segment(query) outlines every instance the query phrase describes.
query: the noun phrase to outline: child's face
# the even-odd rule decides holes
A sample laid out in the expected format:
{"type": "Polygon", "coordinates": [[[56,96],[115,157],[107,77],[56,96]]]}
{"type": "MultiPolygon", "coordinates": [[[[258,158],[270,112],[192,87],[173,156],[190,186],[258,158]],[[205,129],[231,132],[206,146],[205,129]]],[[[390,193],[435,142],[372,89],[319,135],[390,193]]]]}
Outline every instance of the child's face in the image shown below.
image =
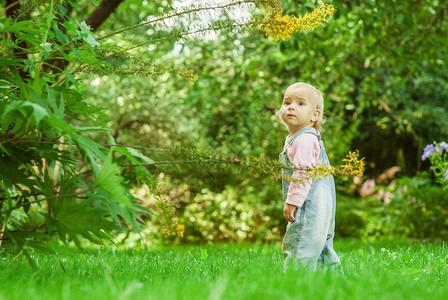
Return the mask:
{"type": "Polygon", "coordinates": [[[320,114],[320,110],[316,108],[316,106],[313,100],[315,96],[315,92],[311,88],[304,85],[292,85],[285,90],[282,106],[280,110],[281,118],[287,126],[290,133],[294,133],[306,127],[312,127],[317,120],[320,114]]]}

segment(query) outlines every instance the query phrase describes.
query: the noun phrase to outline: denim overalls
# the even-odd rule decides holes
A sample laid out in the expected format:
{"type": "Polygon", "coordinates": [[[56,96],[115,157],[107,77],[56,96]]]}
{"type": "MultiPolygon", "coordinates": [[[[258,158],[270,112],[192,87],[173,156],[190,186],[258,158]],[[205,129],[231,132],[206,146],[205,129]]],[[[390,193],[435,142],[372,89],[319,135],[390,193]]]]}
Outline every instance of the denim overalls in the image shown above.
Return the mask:
{"type": "MultiPolygon", "coordinates": [[[[334,269],[340,265],[340,260],[333,248],[333,240],[335,225],[335,212],[336,198],[334,180],[332,174],[328,177],[323,177],[319,179],[313,180],[310,190],[302,207],[295,210],[295,221],[288,223],[282,245],[282,251],[285,259],[284,266],[285,271],[293,262],[296,268],[303,266],[315,271],[317,264],[334,269]]],[[[316,129],[310,127],[306,127],[288,138],[280,157],[280,161],[285,164],[292,165],[290,156],[288,151],[292,143],[300,134],[309,133],[317,135],[321,149],[320,162],[330,167],[330,163],[327,156],[320,134],[316,129]]],[[[286,200],[290,182],[282,179],[283,197],[284,203],[286,200]]],[[[282,169],[282,175],[285,177],[291,177],[294,172],[290,169],[282,169]]]]}

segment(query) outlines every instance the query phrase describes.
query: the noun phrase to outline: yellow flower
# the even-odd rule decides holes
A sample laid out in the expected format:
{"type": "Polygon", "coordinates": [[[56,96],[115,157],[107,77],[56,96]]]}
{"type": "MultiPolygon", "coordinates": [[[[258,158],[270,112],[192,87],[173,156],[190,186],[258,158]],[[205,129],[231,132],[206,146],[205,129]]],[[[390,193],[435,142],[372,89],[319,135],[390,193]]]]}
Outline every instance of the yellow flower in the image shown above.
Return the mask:
{"type": "Polygon", "coordinates": [[[178,224],[175,226],[176,232],[178,237],[182,237],[184,236],[184,232],[185,226],[182,224],[178,224]]]}
{"type": "Polygon", "coordinates": [[[365,163],[364,159],[366,158],[359,159],[359,151],[357,150],[355,151],[349,151],[349,153],[343,161],[345,164],[340,166],[339,170],[338,171],[341,175],[352,176],[362,176],[365,170],[365,163]]]}
{"type": "Polygon", "coordinates": [[[328,22],[328,18],[334,14],[336,10],[334,6],[329,4],[321,4],[311,12],[306,14],[302,17],[291,16],[287,14],[282,15],[283,11],[280,1],[270,0],[261,1],[268,10],[263,22],[263,29],[267,35],[272,37],[275,41],[280,39],[285,40],[291,37],[294,33],[308,30],[312,30],[319,26],[324,22],[328,22]]]}

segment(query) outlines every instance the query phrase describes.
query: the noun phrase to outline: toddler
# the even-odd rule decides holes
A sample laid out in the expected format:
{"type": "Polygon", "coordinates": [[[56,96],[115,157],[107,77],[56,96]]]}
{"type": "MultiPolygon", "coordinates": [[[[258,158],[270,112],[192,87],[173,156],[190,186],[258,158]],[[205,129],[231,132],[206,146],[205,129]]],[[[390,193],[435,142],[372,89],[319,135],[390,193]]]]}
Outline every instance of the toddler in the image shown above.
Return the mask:
{"type": "MultiPolygon", "coordinates": [[[[335,224],[335,207],[336,201],[334,180],[332,175],[313,180],[307,180],[303,183],[283,179],[282,184],[283,190],[284,210],[283,214],[288,223],[282,245],[282,251],[285,259],[284,271],[293,263],[296,269],[300,267],[307,267],[315,271],[317,265],[330,267],[332,269],[340,265],[340,260],[333,248],[333,240],[335,224]]],[[[322,95],[317,89],[307,83],[295,83],[287,88],[284,94],[283,103],[278,115],[289,131],[283,150],[280,156],[280,162],[302,168],[301,170],[282,169],[283,177],[295,179],[301,178],[304,173],[303,168],[312,168],[320,164],[331,167],[319,132],[324,122],[323,118],[324,102],[322,95]]]]}

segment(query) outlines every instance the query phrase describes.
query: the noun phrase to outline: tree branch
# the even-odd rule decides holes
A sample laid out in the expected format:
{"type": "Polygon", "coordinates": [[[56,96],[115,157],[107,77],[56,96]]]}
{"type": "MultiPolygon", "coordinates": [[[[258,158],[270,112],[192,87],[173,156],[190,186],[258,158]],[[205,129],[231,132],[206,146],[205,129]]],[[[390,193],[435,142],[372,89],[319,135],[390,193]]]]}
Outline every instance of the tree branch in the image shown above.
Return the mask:
{"type": "MultiPolygon", "coordinates": [[[[158,42],[175,38],[182,38],[191,35],[202,33],[209,31],[214,31],[240,27],[254,25],[260,22],[243,22],[243,23],[228,25],[213,26],[205,28],[201,28],[196,30],[173,33],[173,34],[154,39],[150,39],[143,42],[110,54],[103,57],[99,59],[94,62],[83,65],[79,65],[76,69],[71,72],[73,74],[80,72],[93,65],[105,60],[109,58],[126,52],[142,46],[150,44],[154,44],[158,42]]],[[[66,80],[65,76],[51,86],[56,86],[60,84],[66,80]]]]}
{"type": "Polygon", "coordinates": [[[5,6],[6,14],[7,16],[11,16],[19,9],[20,5],[20,0],[7,0],[5,6]]]}
{"type": "Polygon", "coordinates": [[[233,6],[241,5],[242,4],[252,2],[254,2],[250,0],[241,0],[241,1],[224,4],[199,6],[188,9],[182,10],[178,12],[172,12],[150,20],[128,27],[118,30],[106,35],[99,38],[101,40],[117,34],[125,31],[132,30],[139,27],[145,26],[166,20],[171,18],[189,14],[201,11],[211,10],[224,9],[233,6]]]}
{"type": "Polygon", "coordinates": [[[28,205],[33,203],[37,203],[50,200],[62,198],[80,198],[84,199],[84,197],[82,197],[78,196],[78,195],[86,193],[86,192],[94,190],[95,186],[93,186],[88,189],[77,192],[70,194],[60,195],[48,197],[41,199],[33,201],[31,201],[17,205],[11,209],[11,211],[20,207],[28,205]]]}

